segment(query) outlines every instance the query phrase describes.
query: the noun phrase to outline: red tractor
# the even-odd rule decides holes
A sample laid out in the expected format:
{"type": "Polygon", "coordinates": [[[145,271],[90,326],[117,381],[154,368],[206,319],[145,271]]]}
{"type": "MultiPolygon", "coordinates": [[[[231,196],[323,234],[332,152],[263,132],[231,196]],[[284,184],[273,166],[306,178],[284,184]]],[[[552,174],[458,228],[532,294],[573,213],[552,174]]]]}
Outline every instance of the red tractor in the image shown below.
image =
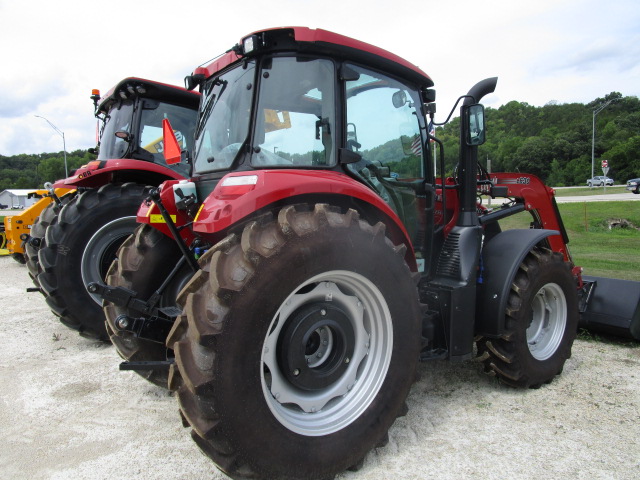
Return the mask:
{"type": "MultiPolygon", "coordinates": [[[[435,112],[433,82],[422,70],[388,51],[330,32],[297,27],[266,30],[249,35],[229,51],[186,79],[191,89],[198,85],[203,96],[196,130],[191,181],[168,181],[154,191],[138,213],[139,228],[123,245],[107,277],[107,285],[89,284],[92,293],[104,296],[107,321],[117,347],[130,367],[177,392],[182,416],[198,446],[231,478],[322,479],[361,465],[368,451],[387,442],[387,432],[397,416],[403,415],[418,361],[433,359],[466,360],[477,354],[489,373],[514,386],[536,388],[555,379],[570,355],[581,311],[584,321],[596,322],[604,279],[586,280],[572,261],[552,190],[531,174],[487,173],[477,166],[477,149],[485,140],[484,112],[480,100],[495,89],[496,78],[480,81],[461,100],[460,158],[454,177],[445,178],[443,147],[428,129],[435,112]],[[500,222],[523,211],[529,213],[530,228],[503,230],[500,222]],[[477,201],[478,195],[505,199],[501,206],[490,210],[477,201]],[[435,159],[429,142],[440,144],[440,156],[435,159]]],[[[638,338],[638,283],[624,282],[634,309],[630,316],[611,303],[609,309],[628,321],[624,328],[638,338]]],[[[180,146],[166,139],[171,162],[180,159],[180,146]]]]}
{"type": "Polygon", "coordinates": [[[75,171],[72,177],[57,181],[49,188],[55,201],[45,208],[31,229],[25,245],[27,264],[31,276],[38,290],[43,293],[49,306],[65,325],[77,330],[83,335],[108,341],[102,312],[101,299],[88,293],[85,286],[90,283],[103,280],[119,246],[136,228],[136,213],[142,201],[148,194],[150,186],[157,186],[166,180],[188,177],[188,165],[166,165],[163,154],[162,121],[170,118],[182,148],[191,148],[200,94],[167,84],[131,77],[121,81],[102,98],[96,89],[91,96],[95,106],[95,114],[101,125],[98,158],[75,171]],[[54,193],[55,188],[76,189],[59,199],[54,193]]]}

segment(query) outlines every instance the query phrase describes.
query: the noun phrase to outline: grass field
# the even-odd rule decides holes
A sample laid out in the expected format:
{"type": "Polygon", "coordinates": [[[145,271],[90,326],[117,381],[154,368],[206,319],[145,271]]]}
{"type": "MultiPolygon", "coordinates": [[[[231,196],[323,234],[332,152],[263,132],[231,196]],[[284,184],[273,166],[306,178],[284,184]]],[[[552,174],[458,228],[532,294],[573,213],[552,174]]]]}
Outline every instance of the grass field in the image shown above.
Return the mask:
{"type": "MultiPolygon", "coordinates": [[[[558,204],[570,241],[569,248],[575,264],[584,268],[584,274],[589,275],[640,281],[640,202],[613,201],[615,202],[590,202],[558,204]],[[625,219],[637,228],[609,228],[607,221],[611,219],[625,219]]],[[[500,222],[503,229],[514,228],[527,228],[531,218],[526,211],[500,222]]]]}

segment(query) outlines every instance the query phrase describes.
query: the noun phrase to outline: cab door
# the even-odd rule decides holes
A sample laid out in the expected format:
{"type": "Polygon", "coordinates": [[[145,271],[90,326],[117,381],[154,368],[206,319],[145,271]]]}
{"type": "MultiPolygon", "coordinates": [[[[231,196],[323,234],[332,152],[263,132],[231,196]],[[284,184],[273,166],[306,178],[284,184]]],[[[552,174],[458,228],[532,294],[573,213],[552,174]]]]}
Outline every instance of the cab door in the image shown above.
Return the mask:
{"type": "Polygon", "coordinates": [[[420,113],[421,102],[418,90],[380,73],[354,65],[346,65],[350,79],[345,81],[346,109],[346,147],[361,156],[360,161],[346,165],[349,172],[377,193],[395,212],[403,223],[411,238],[419,266],[424,267],[425,235],[432,209],[427,209],[427,189],[425,184],[424,119],[420,113]]]}

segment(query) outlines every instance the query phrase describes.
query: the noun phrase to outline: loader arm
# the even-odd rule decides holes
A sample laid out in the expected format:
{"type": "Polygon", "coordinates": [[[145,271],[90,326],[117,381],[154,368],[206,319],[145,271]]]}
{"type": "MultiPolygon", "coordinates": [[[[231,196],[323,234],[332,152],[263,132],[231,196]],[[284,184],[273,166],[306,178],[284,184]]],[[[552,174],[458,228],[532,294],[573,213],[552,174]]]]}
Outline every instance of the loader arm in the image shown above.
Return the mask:
{"type": "MultiPolygon", "coordinates": [[[[567,245],[569,240],[556,203],[554,190],[543,183],[538,177],[529,174],[511,173],[493,173],[489,176],[492,184],[488,186],[489,194],[494,198],[509,198],[515,200],[515,205],[523,205],[520,208],[530,212],[533,218],[533,228],[559,231],[559,235],[548,236],[548,242],[552,250],[563,254],[565,261],[573,262],[567,245]]],[[[506,209],[513,206],[506,203],[503,207],[487,211],[486,218],[480,217],[481,224],[486,225],[491,222],[492,214],[499,218],[500,209],[506,209]]],[[[517,213],[514,208],[513,213],[517,213]]]]}

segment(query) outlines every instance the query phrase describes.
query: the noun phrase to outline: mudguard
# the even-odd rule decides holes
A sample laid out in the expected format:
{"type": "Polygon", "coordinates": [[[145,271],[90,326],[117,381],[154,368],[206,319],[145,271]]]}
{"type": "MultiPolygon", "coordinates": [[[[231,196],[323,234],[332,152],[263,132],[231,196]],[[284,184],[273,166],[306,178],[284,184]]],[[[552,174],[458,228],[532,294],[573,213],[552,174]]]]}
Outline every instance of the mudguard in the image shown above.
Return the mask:
{"type": "Polygon", "coordinates": [[[599,277],[583,276],[584,282],[594,282],[593,290],[588,300],[585,310],[581,312],[579,326],[592,331],[606,333],[633,339],[640,340],[640,282],[599,277]]]}
{"type": "Polygon", "coordinates": [[[288,203],[302,203],[309,199],[319,198],[325,201],[332,196],[348,199],[348,204],[355,200],[376,210],[376,217],[384,221],[389,236],[395,244],[404,243],[407,247],[405,258],[409,266],[414,271],[418,270],[409,234],[395,212],[376,194],[367,187],[346,175],[335,171],[284,169],[282,170],[262,170],[235,172],[228,174],[219,181],[213,191],[203,202],[193,224],[193,232],[207,238],[224,231],[246,220],[256,213],[288,203]]]}
{"type": "Polygon", "coordinates": [[[96,188],[111,182],[114,175],[119,175],[123,177],[125,181],[135,181],[135,175],[141,177],[138,183],[149,184],[159,184],[164,180],[173,179],[179,180],[185,178],[177,172],[162,165],[147,161],[131,159],[111,159],[109,160],[98,160],[92,161],[76,170],[73,175],[65,179],[58,180],[52,185],[56,188],[77,188],[81,187],[96,188]]]}
{"type": "Polygon", "coordinates": [[[547,237],[560,234],[557,230],[531,229],[525,230],[515,229],[505,231],[492,238],[484,247],[481,254],[481,270],[478,275],[479,289],[479,294],[477,298],[476,333],[489,337],[498,337],[505,332],[505,311],[509,295],[510,287],[520,265],[532,248],[547,237]]]}

